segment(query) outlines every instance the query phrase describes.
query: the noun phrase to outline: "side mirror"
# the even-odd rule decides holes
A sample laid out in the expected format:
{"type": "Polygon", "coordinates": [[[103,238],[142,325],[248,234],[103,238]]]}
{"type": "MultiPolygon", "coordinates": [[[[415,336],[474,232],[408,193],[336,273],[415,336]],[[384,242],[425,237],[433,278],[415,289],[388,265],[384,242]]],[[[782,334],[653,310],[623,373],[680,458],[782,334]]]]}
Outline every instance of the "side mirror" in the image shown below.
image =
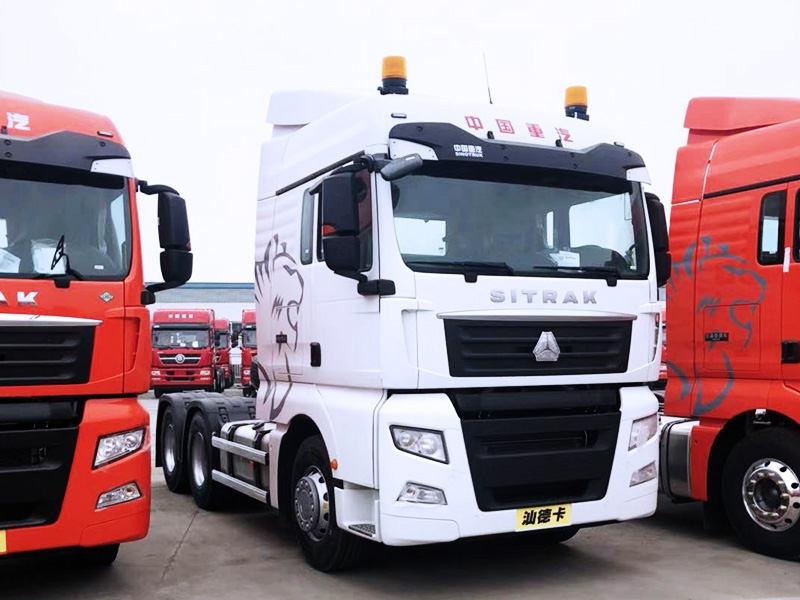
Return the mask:
{"type": "Polygon", "coordinates": [[[178,287],[190,279],[193,268],[193,260],[185,200],[174,191],[166,186],[150,186],[145,182],[139,182],[139,189],[144,193],[158,193],[158,223],[159,243],[162,250],[160,257],[161,270],[164,283],[148,285],[142,296],[143,304],[152,304],[155,300],[154,294],[159,291],[178,287]]]}
{"type": "Polygon", "coordinates": [[[656,275],[658,288],[664,286],[670,278],[671,272],[671,255],[669,251],[669,244],[667,224],[664,207],[659,198],[654,194],[648,192],[644,194],[652,232],[655,260],[656,275]]]}
{"type": "Polygon", "coordinates": [[[333,272],[350,273],[358,273],[361,267],[361,243],[359,239],[359,221],[358,204],[367,192],[364,182],[351,172],[346,172],[333,175],[323,180],[321,188],[321,220],[323,236],[322,244],[325,263],[333,272]]]}

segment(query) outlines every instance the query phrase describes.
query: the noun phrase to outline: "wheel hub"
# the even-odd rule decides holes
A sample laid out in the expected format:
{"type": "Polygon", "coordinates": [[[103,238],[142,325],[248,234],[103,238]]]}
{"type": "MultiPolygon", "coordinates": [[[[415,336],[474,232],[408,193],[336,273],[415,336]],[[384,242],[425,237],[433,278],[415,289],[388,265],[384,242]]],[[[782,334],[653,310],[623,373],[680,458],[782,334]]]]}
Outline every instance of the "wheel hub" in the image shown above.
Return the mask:
{"type": "Polygon", "coordinates": [[[170,473],[174,472],[176,465],[176,437],[174,425],[170,423],[165,427],[163,439],[164,452],[163,456],[165,469],[170,473]]]}
{"type": "Polygon", "coordinates": [[[203,435],[198,432],[195,435],[192,441],[192,461],[191,459],[192,472],[195,484],[198,488],[202,487],[205,482],[205,468],[206,460],[205,441],[203,435]]]}
{"type": "Polygon", "coordinates": [[[329,503],[327,486],[323,475],[320,470],[312,466],[307,470],[305,475],[299,479],[295,487],[294,500],[295,516],[300,529],[316,541],[321,540],[328,528],[329,516],[329,503]]]}
{"type": "Polygon", "coordinates": [[[781,461],[769,458],[760,460],[752,464],[743,477],[742,495],[746,510],[752,519],[761,527],[770,531],[784,531],[794,526],[800,518],[800,481],[792,469],[781,461]]]}

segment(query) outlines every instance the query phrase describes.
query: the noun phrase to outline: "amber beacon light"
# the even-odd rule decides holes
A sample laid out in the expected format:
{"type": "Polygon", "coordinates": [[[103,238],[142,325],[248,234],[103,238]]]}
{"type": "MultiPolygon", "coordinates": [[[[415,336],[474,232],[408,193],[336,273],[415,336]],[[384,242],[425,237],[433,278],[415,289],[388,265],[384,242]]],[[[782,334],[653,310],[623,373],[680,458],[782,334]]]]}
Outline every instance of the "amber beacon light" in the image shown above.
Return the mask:
{"type": "Polygon", "coordinates": [[[404,57],[400,56],[388,56],[383,59],[382,68],[382,81],[383,85],[378,89],[382,95],[391,94],[408,94],[406,68],[406,62],[404,57]]]}
{"type": "Polygon", "coordinates": [[[576,118],[589,121],[589,116],[587,112],[588,104],[587,88],[584,86],[571,86],[566,89],[565,100],[565,108],[566,116],[576,118]]]}

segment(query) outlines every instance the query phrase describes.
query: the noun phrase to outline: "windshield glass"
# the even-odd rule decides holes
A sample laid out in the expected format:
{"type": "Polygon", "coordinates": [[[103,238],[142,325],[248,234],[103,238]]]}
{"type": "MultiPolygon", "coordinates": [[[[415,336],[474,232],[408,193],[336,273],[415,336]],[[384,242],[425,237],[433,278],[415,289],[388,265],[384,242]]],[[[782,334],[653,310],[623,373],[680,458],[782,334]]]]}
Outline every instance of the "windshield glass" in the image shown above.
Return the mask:
{"type": "Polygon", "coordinates": [[[249,348],[257,348],[256,335],[256,331],[255,327],[247,327],[242,330],[242,346],[249,348]]]}
{"type": "Polygon", "coordinates": [[[614,178],[539,170],[472,168],[470,172],[456,172],[446,165],[427,165],[419,172],[391,183],[396,236],[404,261],[412,270],[434,272],[477,272],[483,274],[606,277],[610,274],[623,278],[645,278],[648,273],[648,243],[640,184],[614,178]]]}
{"type": "Polygon", "coordinates": [[[210,346],[210,331],[207,329],[192,329],[185,328],[181,329],[153,329],[152,342],[154,347],[163,348],[202,348],[210,346]]]}
{"type": "Polygon", "coordinates": [[[66,259],[52,265],[59,239],[64,236],[64,250],[69,258],[69,267],[88,280],[121,280],[128,274],[130,262],[130,218],[129,197],[126,180],[122,177],[47,166],[0,161],[0,277],[28,278],[43,274],[62,274],[66,272],[66,259]]]}
{"type": "Polygon", "coordinates": [[[215,347],[219,349],[223,348],[227,348],[229,344],[228,340],[229,338],[227,331],[222,331],[224,332],[219,333],[218,341],[215,347]]]}

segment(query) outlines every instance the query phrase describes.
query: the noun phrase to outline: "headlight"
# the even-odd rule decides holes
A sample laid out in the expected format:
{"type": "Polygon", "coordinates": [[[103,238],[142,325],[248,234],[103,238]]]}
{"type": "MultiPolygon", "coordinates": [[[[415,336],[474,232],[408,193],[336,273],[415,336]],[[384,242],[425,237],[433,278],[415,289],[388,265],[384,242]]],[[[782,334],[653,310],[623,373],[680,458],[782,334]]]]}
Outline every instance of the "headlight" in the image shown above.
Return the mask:
{"type": "Polygon", "coordinates": [[[633,421],[632,425],[628,449],[631,450],[642,446],[649,440],[657,434],[657,413],[653,415],[633,421]]]}
{"type": "Polygon", "coordinates": [[[98,442],[94,464],[95,468],[113,461],[132,453],[138,450],[142,447],[145,435],[146,428],[141,428],[133,430],[101,437],[98,442]]]}
{"type": "Polygon", "coordinates": [[[211,375],[211,371],[209,370],[200,370],[199,374],[201,375],[199,376],[207,376],[211,375]]]}
{"type": "Polygon", "coordinates": [[[249,376],[250,374],[250,369],[248,368],[242,370],[243,375],[245,375],[249,376]]]}
{"type": "Polygon", "coordinates": [[[161,376],[161,374],[160,370],[152,370],[151,372],[151,376],[161,376]]]}
{"type": "Polygon", "coordinates": [[[449,463],[443,433],[439,431],[435,431],[403,427],[395,426],[390,427],[396,449],[403,451],[443,463],[449,463]]]}

